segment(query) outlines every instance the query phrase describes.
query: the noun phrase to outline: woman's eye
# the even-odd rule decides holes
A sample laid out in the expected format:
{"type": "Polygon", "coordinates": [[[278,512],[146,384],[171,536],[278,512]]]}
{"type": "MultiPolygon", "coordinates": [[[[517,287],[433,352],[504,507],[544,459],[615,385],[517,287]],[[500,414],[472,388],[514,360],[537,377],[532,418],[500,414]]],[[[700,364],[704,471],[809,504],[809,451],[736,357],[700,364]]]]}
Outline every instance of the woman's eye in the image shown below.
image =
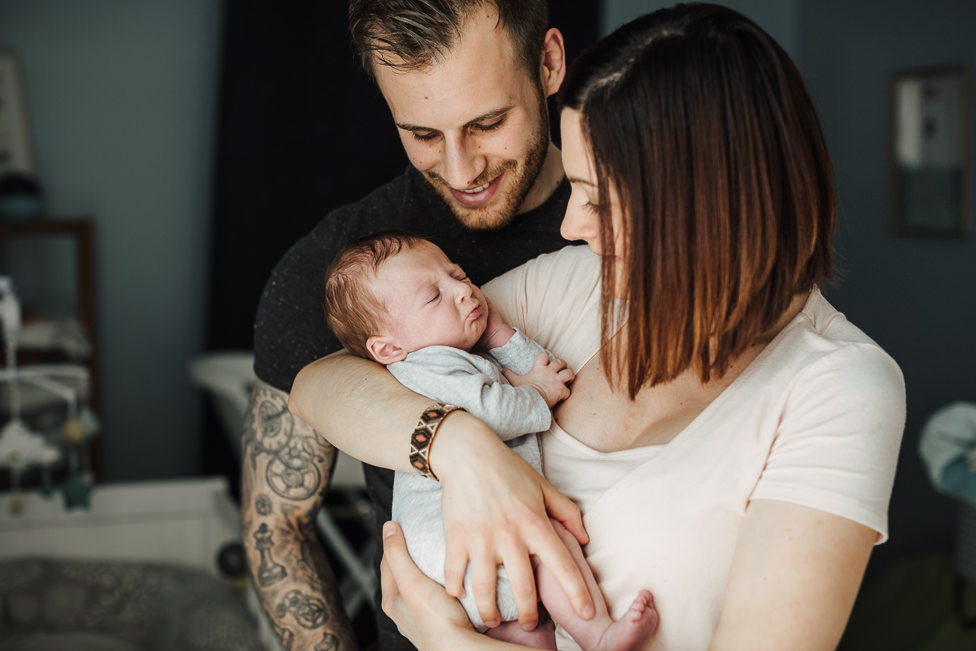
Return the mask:
{"type": "Polygon", "coordinates": [[[414,139],[418,141],[425,142],[433,140],[437,136],[436,132],[411,131],[412,135],[414,139]]]}

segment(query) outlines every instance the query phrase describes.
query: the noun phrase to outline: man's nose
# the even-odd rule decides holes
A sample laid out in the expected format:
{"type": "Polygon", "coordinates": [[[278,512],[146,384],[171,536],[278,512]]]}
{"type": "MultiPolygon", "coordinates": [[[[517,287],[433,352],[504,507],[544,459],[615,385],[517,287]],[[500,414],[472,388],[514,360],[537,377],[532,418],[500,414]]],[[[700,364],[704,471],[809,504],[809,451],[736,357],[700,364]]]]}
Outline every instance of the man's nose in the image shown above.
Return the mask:
{"type": "Polygon", "coordinates": [[[473,143],[463,136],[447,138],[445,146],[443,177],[451,187],[459,190],[470,189],[471,185],[486,168],[486,158],[473,143]]]}

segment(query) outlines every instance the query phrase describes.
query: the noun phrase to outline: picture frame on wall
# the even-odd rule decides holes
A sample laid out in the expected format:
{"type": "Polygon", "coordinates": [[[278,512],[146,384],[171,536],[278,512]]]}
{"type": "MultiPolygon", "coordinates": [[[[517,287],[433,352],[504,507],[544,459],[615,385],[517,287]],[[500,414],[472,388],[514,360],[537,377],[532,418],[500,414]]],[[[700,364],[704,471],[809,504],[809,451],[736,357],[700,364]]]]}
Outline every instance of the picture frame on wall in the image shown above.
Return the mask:
{"type": "Polygon", "coordinates": [[[15,172],[32,175],[35,171],[34,166],[26,99],[19,57],[14,50],[0,48],[0,177],[9,172],[15,172]]]}
{"type": "Polygon", "coordinates": [[[890,149],[891,225],[896,233],[905,234],[965,237],[970,233],[972,218],[972,152],[970,127],[972,120],[972,71],[966,64],[896,71],[891,78],[891,126],[890,149]]]}

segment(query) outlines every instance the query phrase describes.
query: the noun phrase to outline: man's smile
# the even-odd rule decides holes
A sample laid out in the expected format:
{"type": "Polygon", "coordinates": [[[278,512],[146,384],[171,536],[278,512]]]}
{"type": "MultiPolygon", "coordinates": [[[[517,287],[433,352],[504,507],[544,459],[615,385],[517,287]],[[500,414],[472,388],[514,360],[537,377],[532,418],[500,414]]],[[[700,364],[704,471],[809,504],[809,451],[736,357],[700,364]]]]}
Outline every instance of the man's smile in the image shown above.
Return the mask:
{"type": "Polygon", "coordinates": [[[466,206],[473,207],[479,207],[489,202],[496,194],[501,182],[505,175],[505,172],[503,172],[493,180],[470,190],[459,190],[454,188],[450,188],[451,193],[458,201],[466,206]]]}

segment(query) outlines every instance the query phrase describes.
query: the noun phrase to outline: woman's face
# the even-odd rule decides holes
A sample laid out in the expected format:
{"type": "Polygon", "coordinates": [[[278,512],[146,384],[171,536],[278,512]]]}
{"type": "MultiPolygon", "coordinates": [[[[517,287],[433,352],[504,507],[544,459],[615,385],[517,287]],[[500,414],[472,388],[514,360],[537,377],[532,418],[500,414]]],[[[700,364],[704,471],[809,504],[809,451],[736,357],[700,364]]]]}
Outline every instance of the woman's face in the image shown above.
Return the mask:
{"type": "Polygon", "coordinates": [[[602,198],[598,196],[597,182],[591,152],[583,136],[580,111],[565,108],[561,115],[562,155],[565,172],[572,189],[570,198],[560,231],[562,236],[569,240],[584,240],[592,251],[614,267],[616,292],[618,296],[624,288],[624,239],[623,214],[617,194],[611,189],[610,196],[605,198],[609,203],[614,240],[611,246],[605,246],[600,237],[600,222],[598,211],[602,198]]]}

